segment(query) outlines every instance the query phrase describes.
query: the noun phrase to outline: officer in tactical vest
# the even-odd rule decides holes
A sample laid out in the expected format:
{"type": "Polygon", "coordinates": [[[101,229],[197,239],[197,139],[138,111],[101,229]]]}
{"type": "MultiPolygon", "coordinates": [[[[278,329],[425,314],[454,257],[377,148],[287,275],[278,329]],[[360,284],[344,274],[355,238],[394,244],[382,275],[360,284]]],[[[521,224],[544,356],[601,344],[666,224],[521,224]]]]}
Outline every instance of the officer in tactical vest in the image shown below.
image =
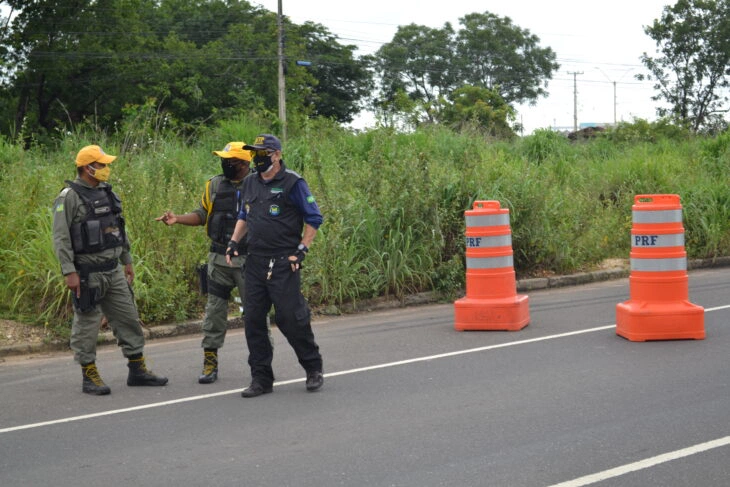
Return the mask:
{"type": "Polygon", "coordinates": [[[191,212],[179,216],[168,210],[156,220],[169,225],[179,224],[191,226],[206,225],[207,234],[211,241],[206,273],[201,280],[207,281],[207,301],[203,326],[204,337],[202,343],[204,353],[203,370],[198,379],[200,384],[214,383],[218,377],[218,349],[223,346],[228,324],[228,304],[233,287],[237,288],[239,295],[243,300],[245,286],[244,277],[245,257],[244,253],[234,259],[231,267],[227,264],[225,256],[226,246],[233,233],[242,199],[241,189],[243,180],[250,172],[251,152],[242,148],[245,142],[229,142],[222,151],[213,151],[221,160],[222,173],[208,180],[198,208],[191,212]]]}
{"type": "Polygon", "coordinates": [[[157,376],[147,369],[143,353],[144,339],[131,286],[135,277],[120,199],[107,182],[110,174],[110,165],[117,157],[105,153],[97,144],[81,148],[76,157],[77,177],[74,181],[66,181],[67,185],[56,198],[53,209],[53,228],[54,250],[60,262],[66,285],[72,293],[74,309],[70,346],[82,368],[82,392],[95,395],[110,394],[110,388],[104,383],[95,364],[97,339],[102,316],[106,316],[124,356],[128,359],[127,386],[164,386],[169,379],[157,376]]]}
{"type": "Polygon", "coordinates": [[[306,390],[312,392],[319,390],[323,384],[322,358],[311,327],[310,310],[301,290],[301,264],[323,220],[322,214],[305,180],[297,173],[287,168],[282,158],[282,147],[278,138],[270,134],[262,134],[257,137],[254,144],[242,147],[254,152],[253,163],[257,172],[245,180],[243,187],[244,199],[233,234],[225,253],[232,262],[242,252],[241,243],[246,242],[248,254],[245,273],[247,285],[244,303],[246,308],[245,331],[249,354],[248,362],[251,370],[251,383],[242,393],[242,397],[249,398],[272,392],[274,379],[272,365],[273,351],[267,331],[267,315],[273,303],[277,326],[293,348],[300,364],[306,371],[306,390]]]}

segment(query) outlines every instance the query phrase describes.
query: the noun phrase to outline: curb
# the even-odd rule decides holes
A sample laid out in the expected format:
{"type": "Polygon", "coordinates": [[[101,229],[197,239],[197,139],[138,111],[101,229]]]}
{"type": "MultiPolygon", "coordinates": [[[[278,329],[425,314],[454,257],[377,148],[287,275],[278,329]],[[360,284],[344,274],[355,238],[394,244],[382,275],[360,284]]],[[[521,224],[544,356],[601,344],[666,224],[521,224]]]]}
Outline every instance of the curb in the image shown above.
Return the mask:
{"type": "MultiPolygon", "coordinates": [[[[516,286],[518,292],[522,292],[580,285],[596,282],[626,278],[630,273],[629,268],[613,268],[609,269],[543,278],[529,278],[518,280],[516,286]]],[[[436,303],[442,298],[438,293],[431,291],[407,296],[403,299],[382,298],[359,301],[353,304],[348,303],[339,307],[328,307],[322,311],[321,315],[341,315],[407,307],[407,306],[436,303]]],[[[202,320],[185,322],[151,327],[143,326],[143,332],[146,340],[152,340],[200,333],[202,328],[202,320]]],[[[4,347],[0,347],[0,363],[4,357],[33,354],[38,354],[69,350],[68,342],[55,342],[40,344],[22,344],[4,347]]],[[[689,270],[730,266],[730,256],[711,259],[688,259],[687,268],[689,270]]],[[[99,334],[98,345],[116,344],[112,331],[106,331],[99,334]]],[[[228,329],[243,328],[243,318],[237,317],[228,320],[228,329]]]]}

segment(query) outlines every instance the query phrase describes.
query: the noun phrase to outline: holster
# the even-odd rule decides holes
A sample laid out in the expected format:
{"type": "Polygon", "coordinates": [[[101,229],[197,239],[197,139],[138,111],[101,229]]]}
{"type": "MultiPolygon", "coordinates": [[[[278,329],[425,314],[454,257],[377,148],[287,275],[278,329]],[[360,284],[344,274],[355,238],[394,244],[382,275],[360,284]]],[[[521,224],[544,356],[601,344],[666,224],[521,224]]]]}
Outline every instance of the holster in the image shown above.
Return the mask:
{"type": "Polygon", "coordinates": [[[196,267],[196,271],[198,275],[199,281],[199,291],[201,295],[206,295],[208,292],[208,263],[204,264],[201,264],[196,267]]]}
{"type": "Polygon", "coordinates": [[[95,308],[98,298],[99,288],[90,288],[88,282],[88,276],[82,276],[80,280],[80,297],[77,297],[75,293],[72,292],[73,303],[76,310],[81,313],[87,313],[95,308]]]}
{"type": "Polygon", "coordinates": [[[76,263],[76,267],[80,278],[80,297],[78,297],[72,292],[73,303],[76,310],[82,313],[86,313],[94,309],[99,299],[100,292],[99,288],[93,288],[89,287],[89,274],[96,272],[109,272],[114,270],[118,265],[118,259],[113,259],[96,264],[80,264],[76,263]]]}

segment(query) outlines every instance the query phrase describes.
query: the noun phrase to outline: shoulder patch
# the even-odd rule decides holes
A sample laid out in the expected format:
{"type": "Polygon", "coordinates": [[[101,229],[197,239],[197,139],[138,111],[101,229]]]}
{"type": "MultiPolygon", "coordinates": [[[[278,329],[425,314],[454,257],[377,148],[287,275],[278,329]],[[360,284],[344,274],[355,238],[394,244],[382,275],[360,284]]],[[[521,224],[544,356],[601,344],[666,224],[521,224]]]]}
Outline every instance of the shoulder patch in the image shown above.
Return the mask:
{"type": "Polygon", "coordinates": [[[315,199],[313,195],[309,195],[308,197],[307,195],[306,201],[311,204],[315,203],[315,199]]]}
{"type": "Polygon", "coordinates": [[[64,210],[64,205],[65,199],[68,193],[71,189],[70,187],[66,187],[60,192],[58,197],[57,198],[55,203],[54,210],[56,212],[63,212],[64,210]]]}

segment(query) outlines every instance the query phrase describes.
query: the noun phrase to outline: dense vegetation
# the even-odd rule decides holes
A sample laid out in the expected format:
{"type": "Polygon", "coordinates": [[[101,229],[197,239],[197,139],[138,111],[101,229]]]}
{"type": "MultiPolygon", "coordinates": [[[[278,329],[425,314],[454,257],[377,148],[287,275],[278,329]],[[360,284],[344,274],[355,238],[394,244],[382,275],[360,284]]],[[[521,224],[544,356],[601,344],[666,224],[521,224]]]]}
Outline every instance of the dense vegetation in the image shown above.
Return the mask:
{"type": "MultiPolygon", "coordinates": [[[[425,127],[407,134],[382,129],[353,134],[330,122],[312,121],[290,135],[284,146],[284,160],[307,179],[321,206],[326,219],[305,262],[304,290],[312,305],[335,305],[383,295],[402,297],[414,291],[436,290],[451,300],[463,290],[464,212],[476,200],[497,200],[511,211],[515,267],[520,277],[544,271],[566,273],[590,268],[606,258],[628,258],[633,197],[641,193],[679,193],[684,209],[687,249],[690,257],[709,258],[730,253],[730,132],[711,138],[697,138],[669,125],[640,122],[624,125],[593,140],[571,142],[562,135],[545,130],[512,142],[491,140],[476,132],[454,132],[442,127],[425,127]]],[[[64,182],[75,175],[73,159],[80,146],[95,142],[120,158],[112,165],[112,183],[123,199],[136,265],[135,291],[143,320],[149,324],[200,316],[203,308],[193,268],[206,257],[207,241],[202,227],[167,227],[153,220],[165,210],[189,211],[197,205],[206,179],[220,171],[219,161],[209,152],[232,140],[250,141],[257,133],[270,129],[270,120],[231,119],[201,133],[192,145],[172,132],[162,130],[156,114],[130,116],[116,134],[106,135],[88,130],[67,135],[54,149],[35,147],[25,151],[20,143],[0,140],[0,244],[0,316],[66,329],[71,315],[70,302],[51,243],[51,205],[64,182]]]]}
{"type": "Polygon", "coordinates": [[[376,112],[382,125],[414,127],[423,122],[441,122],[454,126],[476,120],[497,135],[512,135],[517,126],[514,104],[534,101],[547,94],[547,82],[558,68],[552,48],[541,46],[539,38],[505,18],[487,12],[464,15],[457,31],[448,23],[438,29],[413,24],[400,27],[393,39],[372,55],[356,56],[356,45],[345,45],[324,26],[310,21],[298,26],[283,15],[279,30],[279,15],[244,0],[0,0],[0,134],[25,141],[26,145],[48,143],[80,124],[91,123],[106,131],[115,130],[128,111],[150,104],[167,115],[164,122],[192,137],[197,127],[254,111],[266,116],[279,110],[279,63],[284,73],[287,121],[326,117],[343,123],[352,121],[365,106],[376,112]]]}

